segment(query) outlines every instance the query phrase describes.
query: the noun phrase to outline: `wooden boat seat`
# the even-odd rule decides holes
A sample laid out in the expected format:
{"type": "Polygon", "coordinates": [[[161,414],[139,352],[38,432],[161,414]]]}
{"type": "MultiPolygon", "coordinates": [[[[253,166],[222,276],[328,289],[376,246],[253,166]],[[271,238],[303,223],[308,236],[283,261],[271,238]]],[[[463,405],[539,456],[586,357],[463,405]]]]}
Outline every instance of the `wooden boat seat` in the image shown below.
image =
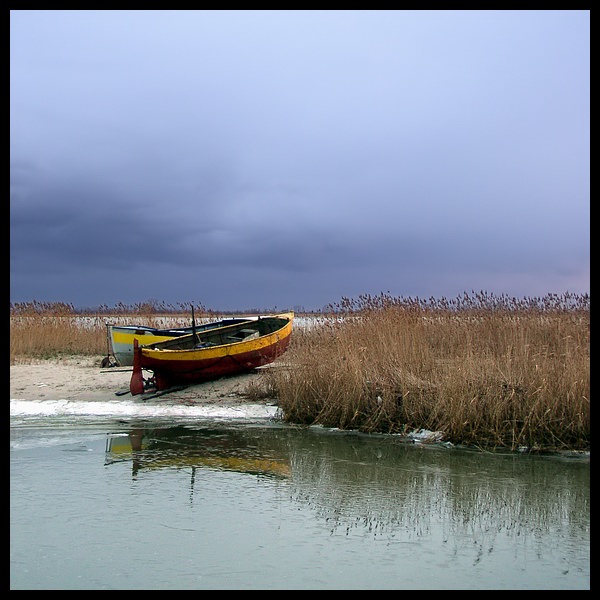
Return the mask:
{"type": "Polygon", "coordinates": [[[253,329],[242,329],[228,337],[228,340],[232,342],[236,342],[244,340],[249,340],[254,339],[259,337],[259,332],[253,329]]]}

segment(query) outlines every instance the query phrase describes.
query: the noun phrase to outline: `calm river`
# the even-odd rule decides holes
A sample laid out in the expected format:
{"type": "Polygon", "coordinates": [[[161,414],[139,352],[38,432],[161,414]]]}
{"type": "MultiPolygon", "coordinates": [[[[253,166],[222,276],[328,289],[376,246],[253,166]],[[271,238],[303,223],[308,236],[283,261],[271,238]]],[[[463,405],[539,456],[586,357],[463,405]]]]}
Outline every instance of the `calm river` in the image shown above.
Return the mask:
{"type": "Polygon", "coordinates": [[[369,436],[318,428],[296,428],[278,423],[273,406],[205,407],[176,406],[157,399],[154,404],[130,401],[100,402],[11,401],[10,502],[10,588],[16,589],[149,589],[590,589],[590,468],[589,457],[543,457],[473,452],[440,445],[408,442],[395,436],[369,436]]]}

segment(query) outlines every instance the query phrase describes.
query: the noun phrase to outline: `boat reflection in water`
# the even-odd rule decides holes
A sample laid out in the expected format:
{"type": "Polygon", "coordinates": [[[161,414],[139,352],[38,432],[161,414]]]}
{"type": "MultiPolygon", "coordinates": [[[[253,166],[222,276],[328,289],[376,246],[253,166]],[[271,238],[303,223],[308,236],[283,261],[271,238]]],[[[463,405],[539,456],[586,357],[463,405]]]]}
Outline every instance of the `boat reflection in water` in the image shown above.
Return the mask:
{"type": "Polygon", "coordinates": [[[106,442],[105,464],[126,461],[132,461],[132,476],[137,476],[140,471],[164,468],[191,468],[193,477],[196,468],[207,468],[276,477],[291,477],[291,465],[288,457],[280,455],[272,449],[261,449],[259,442],[262,436],[259,429],[253,434],[247,430],[241,432],[235,429],[207,429],[195,430],[179,426],[168,428],[132,428],[127,434],[109,435],[106,442]]]}

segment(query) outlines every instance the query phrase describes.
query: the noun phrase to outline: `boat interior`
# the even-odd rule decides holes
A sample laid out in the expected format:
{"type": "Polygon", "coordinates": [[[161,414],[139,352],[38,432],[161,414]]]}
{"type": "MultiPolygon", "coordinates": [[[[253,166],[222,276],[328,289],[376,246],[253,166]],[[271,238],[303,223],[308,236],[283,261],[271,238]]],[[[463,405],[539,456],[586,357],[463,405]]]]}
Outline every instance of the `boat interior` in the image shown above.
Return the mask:
{"type": "Polygon", "coordinates": [[[195,335],[191,334],[143,346],[144,348],[160,350],[183,350],[204,348],[235,343],[255,339],[272,333],[287,325],[288,319],[279,317],[260,317],[255,320],[225,326],[209,330],[198,330],[195,335]]]}

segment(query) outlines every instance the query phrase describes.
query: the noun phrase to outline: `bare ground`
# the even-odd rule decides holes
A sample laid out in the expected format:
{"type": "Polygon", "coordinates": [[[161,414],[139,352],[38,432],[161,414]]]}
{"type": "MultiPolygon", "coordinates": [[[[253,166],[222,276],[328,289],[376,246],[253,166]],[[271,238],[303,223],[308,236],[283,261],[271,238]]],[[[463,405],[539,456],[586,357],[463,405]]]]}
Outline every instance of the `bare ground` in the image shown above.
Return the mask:
{"type": "MultiPolygon", "coordinates": [[[[120,395],[115,392],[128,390],[132,371],[130,367],[101,368],[102,356],[96,357],[79,356],[66,358],[33,361],[14,364],[10,365],[10,399],[43,400],[113,400],[120,395]]],[[[247,401],[244,390],[249,384],[257,382],[261,375],[261,369],[251,373],[234,376],[190,386],[177,392],[177,398],[188,403],[238,403],[247,401]]],[[[272,398],[264,403],[273,404],[272,398]]]]}

